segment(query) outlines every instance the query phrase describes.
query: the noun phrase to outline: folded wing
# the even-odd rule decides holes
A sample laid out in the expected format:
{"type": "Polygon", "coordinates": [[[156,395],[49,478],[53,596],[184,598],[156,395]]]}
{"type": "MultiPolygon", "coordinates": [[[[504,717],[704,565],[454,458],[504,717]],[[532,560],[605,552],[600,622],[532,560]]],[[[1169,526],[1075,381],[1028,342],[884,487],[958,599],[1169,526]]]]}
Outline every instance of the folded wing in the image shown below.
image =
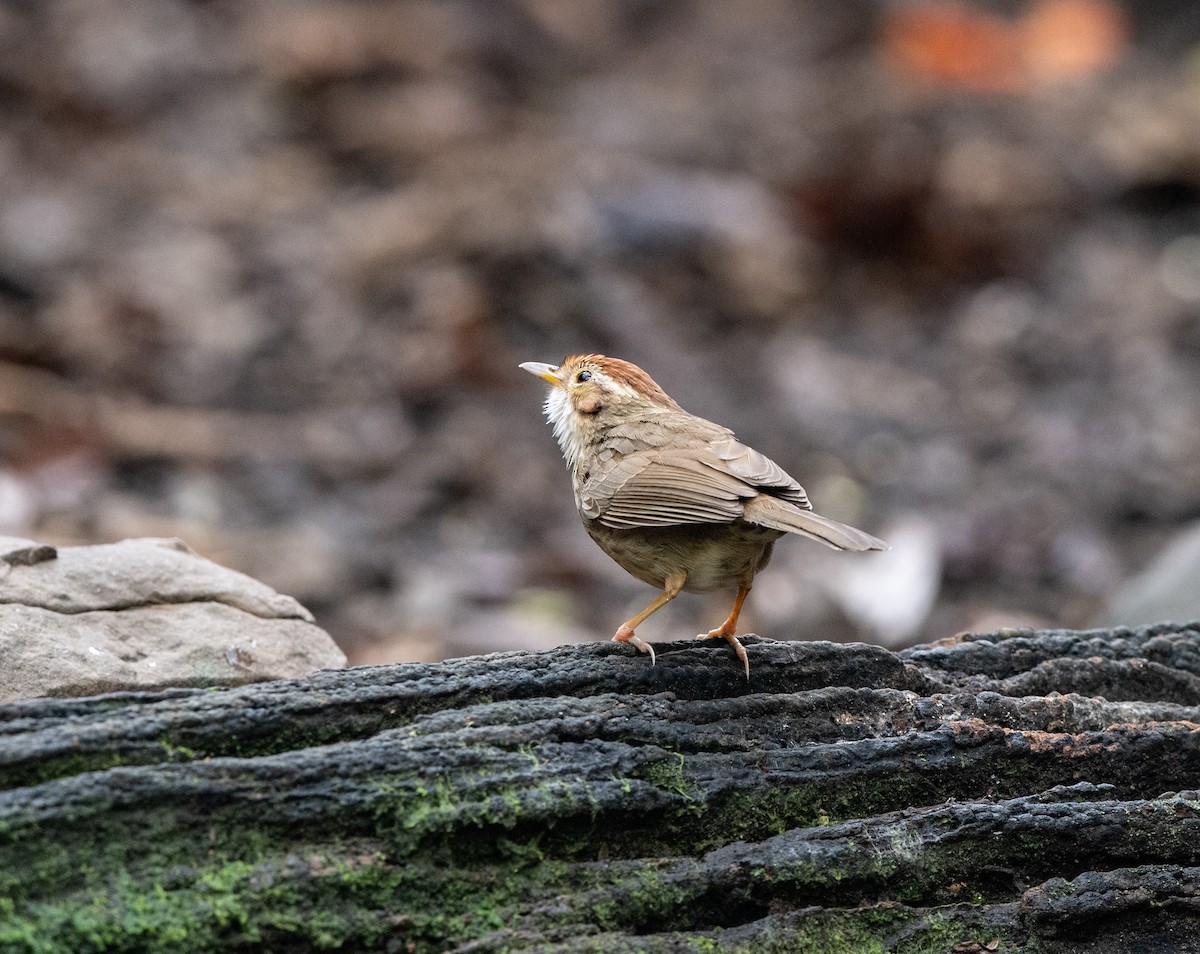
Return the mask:
{"type": "Polygon", "coordinates": [[[703,448],[659,448],[626,456],[600,476],[587,482],[580,488],[579,507],[584,516],[613,528],[660,527],[694,523],[729,523],[743,515],[743,499],[757,493],[748,484],[719,466],[720,462],[703,448]]]}
{"type": "Polygon", "coordinates": [[[659,448],[627,455],[602,474],[582,484],[578,502],[582,515],[615,529],[730,523],[739,518],[765,527],[800,534],[837,549],[855,550],[886,549],[886,544],[864,532],[813,513],[805,490],[776,463],[749,447],[731,438],[693,447],[659,448]]]}

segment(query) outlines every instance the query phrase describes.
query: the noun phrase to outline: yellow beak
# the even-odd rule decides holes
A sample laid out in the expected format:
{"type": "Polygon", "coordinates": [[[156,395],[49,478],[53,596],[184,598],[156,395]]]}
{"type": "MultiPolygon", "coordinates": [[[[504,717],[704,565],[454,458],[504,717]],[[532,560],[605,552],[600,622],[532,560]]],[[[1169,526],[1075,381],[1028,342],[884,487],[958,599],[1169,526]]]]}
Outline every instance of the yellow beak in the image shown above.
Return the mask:
{"type": "Polygon", "coordinates": [[[557,374],[558,367],[549,364],[536,362],[526,362],[519,365],[520,368],[540,378],[557,387],[561,387],[561,382],[557,374]]]}

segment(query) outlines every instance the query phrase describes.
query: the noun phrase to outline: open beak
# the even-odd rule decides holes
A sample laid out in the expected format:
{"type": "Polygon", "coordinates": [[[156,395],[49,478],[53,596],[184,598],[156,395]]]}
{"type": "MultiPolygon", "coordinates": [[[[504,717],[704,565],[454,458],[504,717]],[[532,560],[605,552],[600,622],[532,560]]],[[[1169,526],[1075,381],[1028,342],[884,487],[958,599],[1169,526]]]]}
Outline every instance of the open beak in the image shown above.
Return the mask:
{"type": "Polygon", "coordinates": [[[550,364],[535,362],[526,362],[519,365],[520,368],[540,378],[557,387],[561,387],[561,382],[557,374],[558,368],[550,364]]]}

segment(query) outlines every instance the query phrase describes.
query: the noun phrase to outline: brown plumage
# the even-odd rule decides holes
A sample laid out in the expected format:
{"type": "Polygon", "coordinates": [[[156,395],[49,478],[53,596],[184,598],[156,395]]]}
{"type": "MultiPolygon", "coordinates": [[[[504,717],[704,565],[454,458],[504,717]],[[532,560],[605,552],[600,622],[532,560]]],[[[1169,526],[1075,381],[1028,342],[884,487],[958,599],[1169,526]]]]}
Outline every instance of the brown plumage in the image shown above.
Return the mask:
{"type": "Polygon", "coordinates": [[[734,608],[721,626],[699,637],[726,638],[742,661],[749,678],[748,656],[735,635],[738,616],[755,576],[769,561],[775,541],[789,531],[841,550],[885,550],[888,544],[862,531],[817,514],[800,484],[765,456],[736,440],[731,430],[684,411],[643,369],[620,359],[592,354],[567,357],[559,366],[530,362],[520,366],[552,385],[544,408],[572,474],[576,503],[588,533],[606,553],[633,576],[664,591],[646,609],[618,627],[614,640],[632,643],[655,658],[651,646],[635,634],[634,628],[682,591],[705,592],[725,587],[737,587],[734,608]]]}

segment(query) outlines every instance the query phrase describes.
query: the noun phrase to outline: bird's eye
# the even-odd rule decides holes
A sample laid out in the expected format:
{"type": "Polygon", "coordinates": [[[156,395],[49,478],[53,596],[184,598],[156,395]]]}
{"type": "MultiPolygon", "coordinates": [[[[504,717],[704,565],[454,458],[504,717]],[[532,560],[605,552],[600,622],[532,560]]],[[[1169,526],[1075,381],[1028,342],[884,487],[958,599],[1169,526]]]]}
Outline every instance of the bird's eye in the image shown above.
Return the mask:
{"type": "Polygon", "coordinates": [[[582,370],[577,375],[575,380],[579,383],[583,383],[591,379],[592,373],[588,370],[582,370]]]}

